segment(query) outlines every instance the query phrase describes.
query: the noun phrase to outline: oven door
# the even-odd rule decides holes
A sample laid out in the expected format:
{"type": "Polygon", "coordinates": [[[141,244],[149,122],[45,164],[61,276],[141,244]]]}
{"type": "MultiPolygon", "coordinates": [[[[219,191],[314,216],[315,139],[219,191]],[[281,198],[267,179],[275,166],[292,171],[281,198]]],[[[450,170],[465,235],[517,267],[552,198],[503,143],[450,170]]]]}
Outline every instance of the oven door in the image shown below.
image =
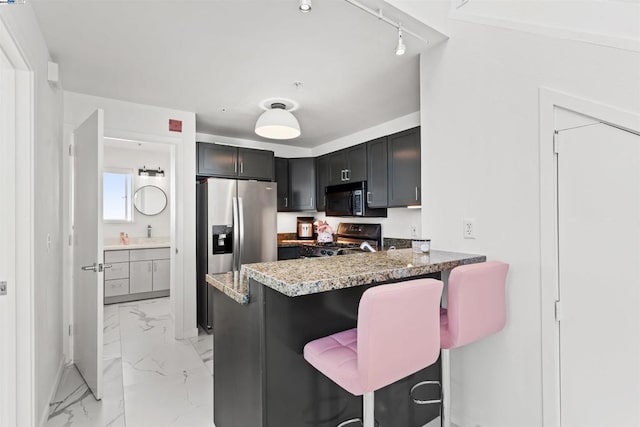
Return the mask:
{"type": "Polygon", "coordinates": [[[341,191],[337,192],[326,193],[325,211],[327,216],[353,216],[352,206],[353,204],[352,196],[353,198],[352,191],[341,191]]]}

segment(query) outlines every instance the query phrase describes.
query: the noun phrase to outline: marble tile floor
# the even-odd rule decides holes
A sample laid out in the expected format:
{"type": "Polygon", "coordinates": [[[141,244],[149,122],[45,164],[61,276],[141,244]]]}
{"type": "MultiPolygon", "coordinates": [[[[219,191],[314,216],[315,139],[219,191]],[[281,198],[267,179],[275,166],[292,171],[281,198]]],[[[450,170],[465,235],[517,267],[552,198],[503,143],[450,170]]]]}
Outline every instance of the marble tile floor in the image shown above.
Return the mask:
{"type": "Polygon", "coordinates": [[[163,298],[104,306],[104,379],[103,400],[96,401],[73,364],[65,368],[55,399],[50,405],[49,417],[46,427],[211,427],[213,423],[213,337],[203,334],[189,340],[174,340],[172,320],[169,313],[169,298],[163,298]]]}

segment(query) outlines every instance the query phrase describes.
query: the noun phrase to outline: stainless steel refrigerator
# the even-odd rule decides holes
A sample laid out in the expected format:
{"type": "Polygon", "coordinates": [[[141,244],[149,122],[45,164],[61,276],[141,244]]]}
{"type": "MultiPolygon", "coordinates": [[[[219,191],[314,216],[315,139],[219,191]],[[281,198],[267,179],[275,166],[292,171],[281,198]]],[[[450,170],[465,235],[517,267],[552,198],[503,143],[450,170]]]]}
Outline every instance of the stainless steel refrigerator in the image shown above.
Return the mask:
{"type": "Polygon", "coordinates": [[[213,313],[213,300],[216,291],[207,284],[205,278],[207,273],[212,274],[239,271],[243,264],[271,261],[277,261],[277,226],[276,183],[215,178],[210,178],[197,183],[197,230],[198,322],[203,329],[211,333],[213,313]]]}

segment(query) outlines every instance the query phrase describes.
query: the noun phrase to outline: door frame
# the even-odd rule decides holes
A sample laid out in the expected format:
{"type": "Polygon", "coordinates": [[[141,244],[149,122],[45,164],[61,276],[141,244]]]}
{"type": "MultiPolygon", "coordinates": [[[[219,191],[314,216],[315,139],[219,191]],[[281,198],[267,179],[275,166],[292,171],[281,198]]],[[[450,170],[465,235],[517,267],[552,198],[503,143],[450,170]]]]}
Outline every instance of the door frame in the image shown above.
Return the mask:
{"type": "Polygon", "coordinates": [[[5,354],[15,350],[15,373],[16,377],[15,392],[12,396],[1,396],[4,404],[15,407],[15,415],[16,425],[25,426],[34,426],[37,422],[35,403],[35,359],[34,348],[35,344],[34,253],[34,137],[35,131],[34,72],[11,33],[3,17],[0,15],[0,48],[7,57],[15,70],[15,99],[16,117],[15,122],[7,123],[0,117],[0,126],[15,126],[15,177],[16,181],[14,205],[16,210],[15,225],[16,236],[20,236],[15,243],[16,262],[15,267],[15,283],[9,285],[9,291],[15,292],[15,331],[16,345],[14,349],[0,346],[0,353],[5,354]]]}
{"type": "Polygon", "coordinates": [[[560,369],[559,326],[555,319],[555,303],[558,299],[559,291],[558,233],[557,174],[557,157],[554,151],[554,134],[557,129],[556,110],[560,108],[586,116],[610,125],[640,134],[640,114],[623,110],[598,102],[578,97],[541,86],[539,90],[539,139],[540,185],[541,279],[541,324],[542,396],[543,427],[561,427],[560,412],[560,369]]]}
{"type": "MultiPolygon", "coordinates": [[[[179,219],[177,211],[178,205],[177,190],[179,181],[182,177],[178,176],[179,160],[183,156],[181,152],[183,143],[180,138],[158,136],[158,135],[127,131],[104,126],[104,138],[135,143],[148,143],[170,145],[170,188],[171,196],[169,202],[169,207],[171,211],[170,222],[170,240],[172,250],[170,254],[170,295],[171,313],[175,326],[175,338],[180,339],[197,335],[197,327],[195,335],[184,333],[183,317],[184,305],[183,290],[186,286],[178,278],[182,278],[183,254],[175,249],[181,246],[182,237],[185,232],[179,219]]],[[[74,145],[73,136],[73,130],[65,123],[65,136],[63,168],[66,172],[63,178],[66,190],[64,200],[65,209],[63,214],[65,235],[71,236],[73,232],[72,228],[73,220],[73,182],[75,171],[73,167],[73,158],[67,155],[68,145],[74,145]]],[[[73,325],[73,296],[71,283],[73,283],[73,248],[69,245],[65,245],[64,250],[65,254],[64,271],[66,285],[64,299],[65,324],[73,325]]],[[[69,363],[73,361],[73,349],[74,343],[73,336],[64,335],[66,341],[63,347],[69,363]]],[[[109,109],[103,106],[97,106],[105,111],[105,118],[109,113],[109,109]]]]}

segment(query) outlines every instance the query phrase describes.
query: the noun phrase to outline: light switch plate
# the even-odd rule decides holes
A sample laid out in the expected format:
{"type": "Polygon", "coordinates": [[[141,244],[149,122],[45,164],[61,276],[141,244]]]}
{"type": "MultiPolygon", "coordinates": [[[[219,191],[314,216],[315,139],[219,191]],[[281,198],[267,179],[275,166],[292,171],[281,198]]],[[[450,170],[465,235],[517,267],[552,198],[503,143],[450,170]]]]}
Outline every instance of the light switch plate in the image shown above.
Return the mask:
{"type": "Polygon", "coordinates": [[[7,295],[7,283],[6,281],[2,281],[1,283],[0,281],[0,296],[4,296],[7,295]]]}

